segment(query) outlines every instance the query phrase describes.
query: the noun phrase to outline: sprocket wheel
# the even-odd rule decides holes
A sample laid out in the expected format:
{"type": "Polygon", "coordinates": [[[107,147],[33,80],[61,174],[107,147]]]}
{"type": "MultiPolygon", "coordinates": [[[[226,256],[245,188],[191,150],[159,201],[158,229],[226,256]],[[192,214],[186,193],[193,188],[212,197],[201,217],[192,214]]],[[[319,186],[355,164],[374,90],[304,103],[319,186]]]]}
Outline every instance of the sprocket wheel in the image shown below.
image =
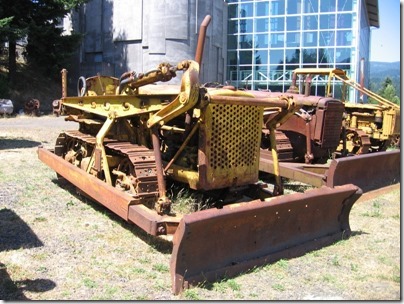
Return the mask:
{"type": "Polygon", "coordinates": [[[117,168],[118,169],[113,170],[113,172],[117,177],[115,183],[115,187],[124,191],[129,191],[133,193],[137,193],[136,188],[137,180],[134,174],[134,167],[132,163],[128,158],[123,158],[125,159],[122,159],[117,168]]]}

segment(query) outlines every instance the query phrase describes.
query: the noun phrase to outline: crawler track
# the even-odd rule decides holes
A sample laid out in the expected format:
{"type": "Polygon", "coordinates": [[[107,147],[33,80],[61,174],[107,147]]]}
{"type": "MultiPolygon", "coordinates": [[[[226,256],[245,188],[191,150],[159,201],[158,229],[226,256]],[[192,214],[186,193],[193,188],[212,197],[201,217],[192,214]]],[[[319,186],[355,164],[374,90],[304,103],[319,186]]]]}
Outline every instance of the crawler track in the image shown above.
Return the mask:
{"type": "MultiPolygon", "coordinates": [[[[121,159],[117,169],[126,174],[133,184],[133,190],[131,194],[137,199],[138,203],[147,204],[153,202],[158,194],[158,189],[156,167],[154,155],[152,149],[125,141],[119,141],[115,139],[105,138],[104,141],[107,154],[108,155],[117,157],[121,159]]],[[[94,149],[96,142],[96,137],[76,130],[64,132],[65,138],[65,144],[69,142],[73,139],[82,145],[86,145],[88,151],[92,151],[94,149]]]]}

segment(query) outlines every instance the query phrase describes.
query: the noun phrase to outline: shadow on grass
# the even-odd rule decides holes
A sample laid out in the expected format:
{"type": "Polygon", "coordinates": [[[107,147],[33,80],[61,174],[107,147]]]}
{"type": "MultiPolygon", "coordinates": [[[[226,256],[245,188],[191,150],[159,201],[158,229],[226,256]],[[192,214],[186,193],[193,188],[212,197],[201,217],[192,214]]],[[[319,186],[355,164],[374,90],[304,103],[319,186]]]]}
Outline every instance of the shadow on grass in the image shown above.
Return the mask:
{"type": "Polygon", "coordinates": [[[31,229],[13,210],[7,209],[2,209],[0,212],[0,252],[8,250],[14,250],[22,248],[30,248],[39,247],[43,246],[43,244],[36,235],[31,229]]]}
{"type": "MultiPolygon", "coordinates": [[[[24,249],[39,247],[44,245],[27,224],[12,210],[8,209],[0,209],[0,252],[3,251],[15,250],[23,248],[24,249]]],[[[56,285],[53,281],[46,279],[27,279],[19,281],[13,281],[8,273],[6,265],[0,262],[0,300],[30,300],[24,295],[23,291],[44,292],[53,289],[56,285]]]]}
{"type": "Polygon", "coordinates": [[[24,291],[39,292],[37,293],[48,291],[53,289],[56,285],[53,281],[46,279],[33,279],[35,280],[28,279],[17,281],[13,281],[10,277],[7,271],[7,268],[4,264],[0,263],[0,299],[5,301],[22,300],[30,300],[24,295],[24,291]]]}
{"type": "Polygon", "coordinates": [[[13,149],[29,148],[36,147],[42,144],[42,143],[35,141],[25,139],[21,138],[14,139],[4,138],[0,137],[0,150],[13,149]]]}
{"type": "Polygon", "coordinates": [[[73,185],[66,180],[62,178],[58,179],[54,179],[51,181],[64,189],[77,198],[77,199],[90,206],[95,210],[106,216],[118,224],[122,227],[128,230],[146,243],[153,248],[160,252],[164,254],[171,254],[173,246],[172,247],[172,242],[166,240],[159,237],[154,236],[147,233],[139,227],[132,223],[126,221],[101,204],[91,199],[80,191],[73,185]]]}

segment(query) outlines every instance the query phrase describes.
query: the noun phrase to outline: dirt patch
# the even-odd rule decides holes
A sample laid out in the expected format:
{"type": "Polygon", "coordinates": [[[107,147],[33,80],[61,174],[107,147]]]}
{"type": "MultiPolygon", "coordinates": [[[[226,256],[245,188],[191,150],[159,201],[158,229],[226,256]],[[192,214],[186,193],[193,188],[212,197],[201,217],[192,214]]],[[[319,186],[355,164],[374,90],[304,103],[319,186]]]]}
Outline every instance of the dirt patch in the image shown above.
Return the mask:
{"type": "Polygon", "coordinates": [[[400,300],[400,188],[395,186],[388,192],[354,205],[350,218],[353,234],[351,238],[294,259],[284,260],[251,271],[235,278],[188,290],[178,296],[172,295],[169,268],[171,244],[163,241],[157,241],[135,226],[125,222],[101,206],[77,194],[73,187],[58,182],[54,172],[38,160],[36,150],[38,145],[52,148],[60,131],[77,128],[74,123],[64,121],[63,117],[44,116],[38,118],[20,116],[16,118],[0,119],[0,300],[179,300],[400,300]]]}

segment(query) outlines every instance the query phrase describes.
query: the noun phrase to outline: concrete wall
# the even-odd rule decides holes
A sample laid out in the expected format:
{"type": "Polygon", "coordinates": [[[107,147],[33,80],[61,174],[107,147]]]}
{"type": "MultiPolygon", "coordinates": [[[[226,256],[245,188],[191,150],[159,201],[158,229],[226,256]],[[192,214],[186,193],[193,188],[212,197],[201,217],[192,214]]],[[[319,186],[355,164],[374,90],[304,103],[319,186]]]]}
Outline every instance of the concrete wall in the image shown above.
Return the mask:
{"type": "MultiPolygon", "coordinates": [[[[201,73],[201,82],[216,81],[222,83],[224,80],[225,72],[227,32],[227,4],[222,0],[91,0],[79,10],[72,13],[73,30],[84,34],[84,39],[77,56],[75,68],[69,72],[69,79],[76,79],[80,76],[92,76],[98,73],[118,77],[124,72],[131,70],[138,72],[145,72],[155,68],[160,62],[168,62],[174,64],[187,59],[194,59],[200,24],[207,14],[211,15],[212,19],[207,31],[201,73]]],[[[180,78],[178,76],[173,82],[179,82],[180,78]]]]}

